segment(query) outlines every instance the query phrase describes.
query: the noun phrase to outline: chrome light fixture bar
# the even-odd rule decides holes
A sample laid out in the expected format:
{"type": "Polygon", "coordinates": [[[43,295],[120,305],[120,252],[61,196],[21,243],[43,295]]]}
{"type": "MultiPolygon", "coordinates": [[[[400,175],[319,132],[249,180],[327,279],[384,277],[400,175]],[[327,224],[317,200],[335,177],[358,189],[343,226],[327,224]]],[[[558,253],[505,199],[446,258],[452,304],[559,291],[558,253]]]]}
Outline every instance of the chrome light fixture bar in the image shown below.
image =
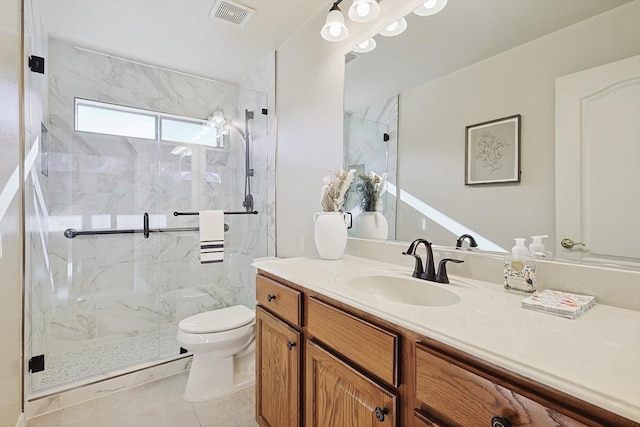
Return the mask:
{"type": "Polygon", "coordinates": [[[332,42],[337,42],[345,40],[348,36],[349,32],[344,22],[344,15],[338,5],[343,0],[336,0],[328,13],[326,21],[320,32],[322,37],[326,40],[332,42]]]}

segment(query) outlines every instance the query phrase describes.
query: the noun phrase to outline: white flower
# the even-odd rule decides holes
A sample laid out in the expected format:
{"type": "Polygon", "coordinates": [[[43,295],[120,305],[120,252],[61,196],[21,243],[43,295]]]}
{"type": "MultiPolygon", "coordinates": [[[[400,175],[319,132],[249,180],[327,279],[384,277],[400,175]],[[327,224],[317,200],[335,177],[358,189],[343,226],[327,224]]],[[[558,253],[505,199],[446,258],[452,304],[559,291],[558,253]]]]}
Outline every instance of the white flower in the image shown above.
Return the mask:
{"type": "Polygon", "coordinates": [[[347,172],[341,169],[335,173],[335,178],[332,179],[330,175],[323,178],[321,205],[324,212],[339,212],[342,210],[345,199],[345,195],[354,179],[355,169],[352,169],[347,172]]]}

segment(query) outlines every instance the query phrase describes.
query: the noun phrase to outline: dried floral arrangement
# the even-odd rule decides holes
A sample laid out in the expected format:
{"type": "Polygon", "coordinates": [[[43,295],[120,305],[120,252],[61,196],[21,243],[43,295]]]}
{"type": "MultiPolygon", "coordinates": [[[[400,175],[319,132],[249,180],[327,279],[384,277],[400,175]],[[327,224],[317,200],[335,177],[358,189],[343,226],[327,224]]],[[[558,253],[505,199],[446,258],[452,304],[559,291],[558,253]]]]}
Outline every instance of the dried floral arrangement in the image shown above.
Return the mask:
{"type": "Polygon", "coordinates": [[[347,172],[342,169],[334,173],[334,179],[330,175],[323,178],[321,205],[324,212],[341,212],[345,201],[345,195],[349,189],[354,179],[355,169],[352,169],[347,172]]]}
{"type": "Polygon", "coordinates": [[[368,212],[382,211],[382,203],[381,196],[385,186],[387,175],[387,173],[384,173],[380,176],[372,172],[367,175],[365,174],[360,174],[355,189],[356,193],[360,196],[360,206],[363,211],[368,212]]]}

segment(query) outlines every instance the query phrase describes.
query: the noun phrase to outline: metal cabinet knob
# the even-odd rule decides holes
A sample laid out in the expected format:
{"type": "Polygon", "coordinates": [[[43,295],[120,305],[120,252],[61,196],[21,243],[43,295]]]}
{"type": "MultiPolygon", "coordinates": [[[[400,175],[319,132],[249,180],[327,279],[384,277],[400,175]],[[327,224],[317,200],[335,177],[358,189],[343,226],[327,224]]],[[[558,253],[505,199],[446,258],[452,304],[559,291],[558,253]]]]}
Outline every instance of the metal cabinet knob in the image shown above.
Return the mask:
{"type": "Polygon", "coordinates": [[[571,239],[569,238],[565,238],[561,240],[561,246],[567,249],[571,249],[575,246],[587,246],[583,243],[575,242],[571,239]]]}
{"type": "Polygon", "coordinates": [[[378,421],[383,422],[385,419],[385,415],[389,415],[387,414],[389,413],[387,408],[383,408],[377,407],[375,409],[375,414],[378,421]]]}
{"type": "Polygon", "coordinates": [[[498,416],[494,416],[491,420],[491,427],[511,427],[511,422],[506,418],[498,416]]]}
{"type": "Polygon", "coordinates": [[[267,301],[270,302],[271,302],[271,301],[276,299],[276,296],[271,294],[268,294],[267,297],[267,301]]]}
{"type": "Polygon", "coordinates": [[[297,343],[289,341],[287,341],[287,348],[291,351],[297,344],[297,343]]]}

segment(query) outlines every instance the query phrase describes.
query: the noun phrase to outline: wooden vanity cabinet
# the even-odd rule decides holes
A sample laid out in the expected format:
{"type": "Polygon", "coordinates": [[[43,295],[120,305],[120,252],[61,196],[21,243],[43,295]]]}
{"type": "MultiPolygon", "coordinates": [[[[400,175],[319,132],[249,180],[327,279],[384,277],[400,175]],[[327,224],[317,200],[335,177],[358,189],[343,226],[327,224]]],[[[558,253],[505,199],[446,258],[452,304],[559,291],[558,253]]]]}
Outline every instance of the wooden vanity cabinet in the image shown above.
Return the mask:
{"type": "Polygon", "coordinates": [[[371,426],[389,427],[398,425],[397,391],[392,387],[397,385],[398,371],[397,357],[399,336],[396,334],[353,314],[313,297],[307,297],[307,335],[305,377],[306,385],[306,425],[315,427],[352,426],[366,427],[371,426]]]}
{"type": "Polygon", "coordinates": [[[258,276],[257,281],[256,334],[256,420],[262,427],[300,427],[302,419],[301,403],[302,381],[302,349],[304,342],[302,333],[299,328],[302,321],[302,293],[267,278],[258,276]]]}
{"type": "Polygon", "coordinates": [[[335,427],[402,426],[425,427],[465,426],[507,427],[512,426],[640,426],[635,422],[444,344],[292,283],[260,271],[257,280],[257,331],[256,418],[261,427],[335,427]]]}

